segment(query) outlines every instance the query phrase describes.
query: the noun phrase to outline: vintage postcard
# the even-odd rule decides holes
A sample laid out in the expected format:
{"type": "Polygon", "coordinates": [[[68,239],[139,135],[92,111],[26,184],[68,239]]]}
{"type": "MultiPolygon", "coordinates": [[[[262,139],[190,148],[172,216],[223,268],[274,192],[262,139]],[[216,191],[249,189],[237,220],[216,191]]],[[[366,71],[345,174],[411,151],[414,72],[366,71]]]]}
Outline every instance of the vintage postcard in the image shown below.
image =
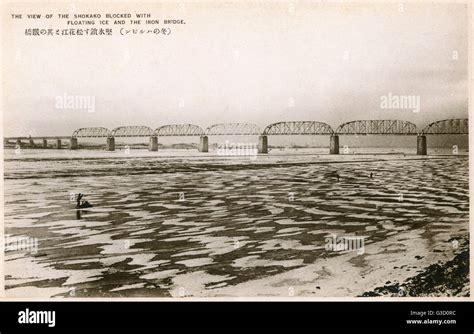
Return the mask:
{"type": "Polygon", "coordinates": [[[470,298],[469,149],[469,122],[472,14],[470,1],[415,2],[241,1],[197,1],[98,2],[94,1],[3,1],[1,20],[3,169],[2,284],[4,299],[92,299],[99,298],[184,299],[275,299],[296,300],[326,298],[470,298]]]}

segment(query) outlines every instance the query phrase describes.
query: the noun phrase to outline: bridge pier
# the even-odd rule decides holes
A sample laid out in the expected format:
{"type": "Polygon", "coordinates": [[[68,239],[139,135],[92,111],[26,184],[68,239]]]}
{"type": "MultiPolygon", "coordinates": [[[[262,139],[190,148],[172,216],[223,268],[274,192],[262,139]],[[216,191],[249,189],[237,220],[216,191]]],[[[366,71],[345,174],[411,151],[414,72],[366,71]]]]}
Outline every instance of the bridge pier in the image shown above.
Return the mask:
{"type": "Polygon", "coordinates": [[[208,143],[208,136],[201,136],[200,138],[200,142],[198,147],[198,151],[201,152],[209,152],[208,143]]]}
{"type": "Polygon", "coordinates": [[[268,153],[268,137],[265,135],[261,135],[260,137],[259,135],[258,149],[258,153],[260,153],[264,154],[268,153]]]}
{"type": "Polygon", "coordinates": [[[109,151],[114,151],[115,149],[115,138],[113,137],[108,137],[107,140],[107,145],[106,150],[109,151]]]}
{"type": "Polygon", "coordinates": [[[78,148],[78,139],[73,137],[72,137],[70,141],[70,149],[73,150],[79,149],[78,148]]]}
{"type": "Polygon", "coordinates": [[[61,149],[62,146],[61,139],[57,139],[56,143],[56,147],[57,149],[61,149]]]}
{"type": "Polygon", "coordinates": [[[156,136],[152,136],[151,138],[150,136],[149,147],[149,151],[158,151],[158,137],[156,136]]]}
{"type": "Polygon", "coordinates": [[[427,140],[426,135],[418,135],[417,138],[417,155],[427,155],[427,140]]]}
{"type": "Polygon", "coordinates": [[[47,148],[48,147],[47,140],[45,139],[43,139],[43,143],[42,146],[43,148],[47,148]]]}
{"type": "Polygon", "coordinates": [[[337,135],[331,135],[330,138],[330,154],[339,154],[339,136],[337,135]]]}

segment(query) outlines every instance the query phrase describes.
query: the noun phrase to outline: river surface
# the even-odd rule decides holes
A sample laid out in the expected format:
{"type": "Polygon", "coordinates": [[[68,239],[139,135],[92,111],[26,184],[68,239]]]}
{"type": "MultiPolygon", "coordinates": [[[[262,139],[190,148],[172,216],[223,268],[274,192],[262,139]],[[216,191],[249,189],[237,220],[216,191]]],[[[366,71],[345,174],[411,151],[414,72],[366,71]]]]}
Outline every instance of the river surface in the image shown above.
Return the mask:
{"type": "MultiPolygon", "coordinates": [[[[31,150],[21,157],[6,149],[5,160],[5,233],[11,238],[22,237],[37,241],[37,250],[6,250],[5,280],[7,296],[105,297],[128,296],[192,296],[197,287],[211,295],[213,290],[258,280],[316,263],[319,259],[341,255],[324,247],[327,235],[350,236],[363,236],[366,245],[376,244],[400,233],[416,233],[426,240],[425,247],[436,247],[436,235],[450,232],[467,233],[469,204],[467,156],[421,158],[416,156],[406,157],[402,155],[335,157],[327,155],[270,155],[264,158],[199,158],[197,152],[177,154],[171,158],[153,156],[146,152],[133,156],[63,151],[58,155],[51,154],[52,150],[31,150]],[[77,211],[71,193],[84,193],[92,208],[77,211]]],[[[395,249],[392,256],[404,256],[395,249]]],[[[259,296],[259,291],[253,291],[252,295],[259,296]]]]}

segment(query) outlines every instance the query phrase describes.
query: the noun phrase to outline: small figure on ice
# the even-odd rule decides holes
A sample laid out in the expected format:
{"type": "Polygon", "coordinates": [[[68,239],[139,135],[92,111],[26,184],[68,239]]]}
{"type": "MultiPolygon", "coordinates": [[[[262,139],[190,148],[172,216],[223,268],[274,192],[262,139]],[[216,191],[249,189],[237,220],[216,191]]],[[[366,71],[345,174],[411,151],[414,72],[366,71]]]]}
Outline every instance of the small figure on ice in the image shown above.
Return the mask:
{"type": "Polygon", "coordinates": [[[81,193],[80,192],[77,196],[76,203],[76,209],[87,208],[94,206],[87,201],[81,201],[84,195],[81,193]]]}

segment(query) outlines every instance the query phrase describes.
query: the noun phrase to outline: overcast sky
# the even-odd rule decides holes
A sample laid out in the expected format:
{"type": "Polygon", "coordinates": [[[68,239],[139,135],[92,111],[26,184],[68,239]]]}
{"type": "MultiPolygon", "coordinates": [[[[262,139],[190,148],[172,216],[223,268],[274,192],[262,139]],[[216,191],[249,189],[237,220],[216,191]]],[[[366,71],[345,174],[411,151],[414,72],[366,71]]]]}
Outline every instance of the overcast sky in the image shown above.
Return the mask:
{"type": "MultiPolygon", "coordinates": [[[[42,27],[46,24],[26,20],[14,21],[9,18],[11,13],[50,13],[69,12],[68,6],[57,5],[39,10],[32,6],[12,5],[5,12],[7,25],[4,31],[7,47],[3,49],[6,83],[4,113],[5,135],[68,135],[81,126],[103,126],[111,129],[123,125],[145,125],[155,128],[163,124],[194,123],[204,127],[219,122],[251,122],[263,127],[273,122],[288,120],[315,120],[329,123],[334,129],[343,122],[358,119],[403,119],[423,126],[434,120],[467,117],[468,79],[467,75],[468,23],[466,5],[425,4],[421,5],[405,4],[402,12],[398,4],[360,5],[295,3],[293,12],[289,3],[269,4],[187,4],[183,11],[177,4],[151,5],[138,9],[134,5],[132,12],[149,12],[159,19],[177,18],[186,20],[186,25],[174,27],[170,36],[60,37],[24,37],[24,28],[42,27]],[[420,111],[380,109],[380,97],[389,93],[396,95],[415,95],[420,97],[420,111]],[[57,96],[94,96],[95,112],[56,109],[57,96]]],[[[82,9],[77,3],[75,13],[112,12],[111,8],[82,9]]],[[[50,24],[61,28],[64,23],[50,24]]],[[[127,12],[125,7],[114,12],[127,12]]]]}

